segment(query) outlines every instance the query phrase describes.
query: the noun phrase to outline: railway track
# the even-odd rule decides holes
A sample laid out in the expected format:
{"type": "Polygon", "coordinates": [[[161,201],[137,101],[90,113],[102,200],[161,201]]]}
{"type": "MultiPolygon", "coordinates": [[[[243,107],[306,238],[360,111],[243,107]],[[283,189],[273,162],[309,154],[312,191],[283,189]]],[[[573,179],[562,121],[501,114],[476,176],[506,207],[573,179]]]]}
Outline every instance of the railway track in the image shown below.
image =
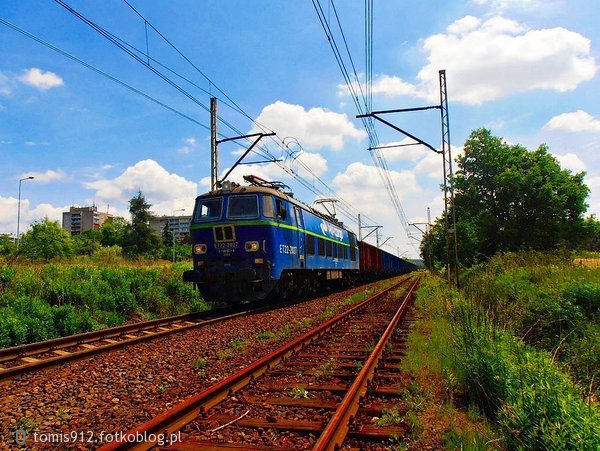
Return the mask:
{"type": "MultiPolygon", "coordinates": [[[[354,440],[354,447],[363,441],[384,441],[404,431],[398,426],[373,424],[373,416],[383,416],[392,407],[385,397],[398,396],[399,362],[402,358],[407,325],[411,319],[407,314],[419,279],[408,278],[353,307],[209,388],[188,399],[147,423],[127,433],[124,437],[167,437],[179,430],[184,441],[173,444],[168,450],[214,449],[331,449],[342,446],[346,440],[354,440]],[[407,287],[400,297],[398,292],[403,284],[407,287]]],[[[155,442],[132,443],[126,440],[103,447],[104,451],[122,449],[149,449],[155,442]]]]}
{"type": "Polygon", "coordinates": [[[29,344],[4,349],[0,349],[0,381],[11,378],[15,376],[97,354],[182,331],[200,327],[246,314],[247,310],[233,314],[211,318],[207,318],[198,313],[187,314],[115,327],[29,344]]]}
{"type": "Polygon", "coordinates": [[[210,311],[186,314],[130,324],[54,339],[7,348],[0,349],[0,383],[19,375],[62,364],[70,361],[79,359],[125,347],[129,345],[162,337],[171,334],[205,326],[251,313],[258,313],[302,302],[307,299],[301,298],[276,304],[257,302],[247,306],[244,310],[233,308],[222,308],[210,311]]]}

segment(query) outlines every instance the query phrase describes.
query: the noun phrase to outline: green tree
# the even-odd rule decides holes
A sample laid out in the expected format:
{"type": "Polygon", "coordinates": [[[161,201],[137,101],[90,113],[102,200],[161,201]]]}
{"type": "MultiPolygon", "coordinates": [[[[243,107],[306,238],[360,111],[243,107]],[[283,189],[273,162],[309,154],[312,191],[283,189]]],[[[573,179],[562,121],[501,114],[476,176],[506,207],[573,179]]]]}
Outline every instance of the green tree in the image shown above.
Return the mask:
{"type": "MultiPolygon", "coordinates": [[[[515,251],[521,249],[549,250],[562,243],[573,245],[581,234],[584,223],[583,214],[588,206],[584,203],[590,191],[583,182],[584,173],[573,174],[568,170],[563,170],[544,144],[532,152],[522,146],[509,144],[486,129],[480,129],[472,132],[464,147],[464,155],[457,158],[458,168],[455,175],[455,203],[459,241],[459,257],[462,263],[468,265],[485,259],[499,251],[515,251]]],[[[446,262],[444,223],[439,221],[424,240],[421,248],[424,258],[431,249],[437,262],[446,262]]]]}
{"type": "Polygon", "coordinates": [[[580,241],[581,248],[585,250],[594,251],[600,251],[600,222],[596,219],[595,215],[590,215],[585,221],[583,226],[583,230],[582,237],[580,241]]]}
{"type": "Polygon", "coordinates": [[[16,251],[16,245],[8,236],[2,235],[4,236],[0,236],[0,255],[4,256],[8,256],[14,254],[16,251]]]}
{"type": "Polygon", "coordinates": [[[129,203],[129,210],[131,214],[131,222],[127,227],[124,242],[123,252],[128,256],[136,256],[145,255],[151,257],[156,257],[161,255],[162,251],[160,237],[154,234],[152,229],[149,224],[152,217],[150,209],[151,205],[146,200],[141,191],[138,191],[137,195],[132,198],[129,203]]]}
{"type": "Polygon", "coordinates": [[[165,225],[163,229],[162,236],[162,242],[165,247],[172,247],[174,239],[173,234],[170,230],[168,222],[165,225]]]}
{"type": "Polygon", "coordinates": [[[105,221],[100,229],[101,235],[101,244],[104,246],[123,246],[124,244],[128,223],[123,217],[113,217],[105,221]]]}
{"type": "Polygon", "coordinates": [[[73,245],[70,234],[62,228],[58,221],[50,221],[47,217],[42,220],[35,222],[23,237],[21,238],[19,252],[23,254],[26,258],[33,260],[38,260],[42,259],[48,261],[54,258],[68,257],[72,255],[73,245]]]}
{"type": "Polygon", "coordinates": [[[77,235],[72,236],[73,248],[74,254],[81,255],[92,255],[101,247],[101,243],[102,235],[100,229],[91,229],[81,233],[77,235]]]}

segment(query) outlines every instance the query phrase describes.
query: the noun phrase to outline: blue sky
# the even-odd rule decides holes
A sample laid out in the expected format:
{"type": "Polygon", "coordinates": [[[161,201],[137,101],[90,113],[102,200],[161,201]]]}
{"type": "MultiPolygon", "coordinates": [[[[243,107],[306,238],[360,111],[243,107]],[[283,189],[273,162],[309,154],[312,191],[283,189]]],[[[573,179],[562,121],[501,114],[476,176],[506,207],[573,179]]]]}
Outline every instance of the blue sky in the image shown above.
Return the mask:
{"type": "MultiPolygon", "coordinates": [[[[209,113],[53,1],[3,0],[0,18],[195,120],[188,120],[0,23],[0,233],[16,233],[18,179],[32,174],[36,179],[22,183],[21,230],[44,215],[56,220],[67,206],[97,204],[101,211],[127,216],[127,201],[140,188],[159,215],[182,208],[191,213],[194,197],[208,190],[210,133],[198,123],[209,126],[209,113]]],[[[374,6],[373,77],[373,109],[378,110],[438,104],[438,69],[447,71],[452,146],[457,154],[471,130],[484,126],[511,142],[534,148],[545,142],[566,169],[587,172],[586,182],[591,189],[588,214],[600,214],[600,84],[598,75],[600,11],[593,0],[471,0],[441,2],[377,1],[374,6]]],[[[419,235],[414,228],[410,239],[391,203],[367,149],[368,141],[311,1],[129,1],[136,9],[250,117],[276,132],[279,141],[265,140],[265,148],[324,192],[330,189],[364,215],[366,224],[383,224],[381,235],[399,253],[416,257],[419,235]],[[299,152],[294,162],[281,153],[281,139],[292,149],[299,152]]],[[[198,85],[173,78],[206,108],[210,92],[221,98],[219,112],[225,121],[244,133],[259,130],[251,120],[224,104],[229,101],[150,27],[147,34],[142,19],[122,0],[67,2],[81,14],[137,49],[148,50],[151,58],[198,85]]],[[[424,222],[428,206],[434,217],[441,213],[441,157],[420,146],[383,150],[408,222],[424,222]]],[[[339,1],[335,4],[360,80],[364,81],[364,3],[339,1]]],[[[390,120],[434,146],[440,147],[440,117],[438,111],[391,116],[390,120]]],[[[233,179],[252,173],[288,183],[299,199],[311,204],[317,196],[274,164],[236,169],[233,179]]],[[[236,160],[237,145],[222,144],[220,166],[224,171],[236,160]]],[[[381,144],[408,142],[396,132],[378,125],[377,131],[381,144]]],[[[336,21],[331,3],[321,0],[322,9],[333,27],[336,21]]],[[[221,122],[218,130],[227,137],[237,134],[221,122]]],[[[352,219],[341,217],[354,230],[352,219]]],[[[335,41],[343,45],[338,31],[335,41]]]]}

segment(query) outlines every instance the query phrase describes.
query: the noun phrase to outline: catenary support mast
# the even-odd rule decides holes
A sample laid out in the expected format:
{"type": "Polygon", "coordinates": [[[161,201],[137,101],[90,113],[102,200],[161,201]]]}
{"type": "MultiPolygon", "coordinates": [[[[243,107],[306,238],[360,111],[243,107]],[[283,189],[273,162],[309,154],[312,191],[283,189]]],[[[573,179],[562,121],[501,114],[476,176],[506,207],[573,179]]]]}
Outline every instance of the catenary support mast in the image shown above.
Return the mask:
{"type": "Polygon", "coordinates": [[[210,115],[211,145],[211,191],[217,189],[218,175],[218,149],[217,138],[218,134],[217,129],[217,97],[211,97],[210,102],[210,115]]]}
{"type": "Polygon", "coordinates": [[[445,227],[446,235],[447,261],[447,275],[449,285],[454,284],[458,289],[459,285],[458,250],[456,219],[456,211],[454,207],[454,185],[452,163],[447,95],[446,76],[445,70],[439,70],[440,96],[440,105],[441,119],[444,184],[445,227]]]}

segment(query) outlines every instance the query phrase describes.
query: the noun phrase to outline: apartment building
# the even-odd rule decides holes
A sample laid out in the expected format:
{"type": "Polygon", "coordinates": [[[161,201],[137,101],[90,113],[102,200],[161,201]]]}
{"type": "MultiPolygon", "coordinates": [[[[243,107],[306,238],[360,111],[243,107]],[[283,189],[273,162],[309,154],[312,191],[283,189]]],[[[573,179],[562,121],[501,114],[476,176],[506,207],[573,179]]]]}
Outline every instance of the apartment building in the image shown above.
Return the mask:
{"type": "Polygon", "coordinates": [[[159,217],[154,217],[150,220],[150,224],[155,234],[161,236],[166,225],[177,241],[181,241],[190,234],[190,227],[192,216],[161,216],[159,217]]]}
{"type": "Polygon", "coordinates": [[[62,227],[72,235],[77,235],[88,230],[100,228],[105,221],[111,219],[113,216],[107,213],[97,211],[97,206],[78,207],[70,207],[69,212],[63,212],[62,221],[62,227]]]}

